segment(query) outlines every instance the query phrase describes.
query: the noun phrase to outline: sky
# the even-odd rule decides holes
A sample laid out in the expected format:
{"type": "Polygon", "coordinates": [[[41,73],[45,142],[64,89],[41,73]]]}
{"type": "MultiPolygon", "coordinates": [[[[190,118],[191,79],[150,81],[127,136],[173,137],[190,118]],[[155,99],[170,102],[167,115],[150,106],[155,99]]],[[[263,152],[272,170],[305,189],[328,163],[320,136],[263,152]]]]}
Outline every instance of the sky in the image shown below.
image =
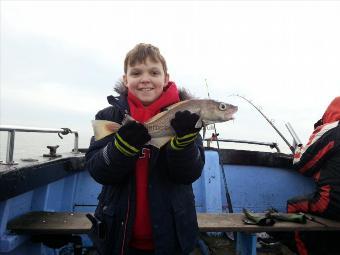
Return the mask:
{"type": "Polygon", "coordinates": [[[207,98],[208,90],[212,99],[234,104],[239,107],[235,120],[216,125],[220,139],[236,139],[278,143],[282,151],[289,152],[288,147],[276,132],[250,104],[235,95],[244,96],[258,106],[288,140],[293,141],[284,124],[289,121],[304,144],[313,130],[313,125],[321,116],[332,99],[340,94],[340,2],[336,1],[83,1],[18,1],[0,0],[0,125],[16,125],[55,128],[66,127],[77,130],[80,134],[80,147],[87,147],[92,133],[91,121],[99,110],[109,106],[105,98],[113,93],[113,86],[123,74],[123,64],[126,53],[139,42],[150,43],[158,47],[167,61],[170,77],[180,87],[185,87],[197,98],[207,98]]]}

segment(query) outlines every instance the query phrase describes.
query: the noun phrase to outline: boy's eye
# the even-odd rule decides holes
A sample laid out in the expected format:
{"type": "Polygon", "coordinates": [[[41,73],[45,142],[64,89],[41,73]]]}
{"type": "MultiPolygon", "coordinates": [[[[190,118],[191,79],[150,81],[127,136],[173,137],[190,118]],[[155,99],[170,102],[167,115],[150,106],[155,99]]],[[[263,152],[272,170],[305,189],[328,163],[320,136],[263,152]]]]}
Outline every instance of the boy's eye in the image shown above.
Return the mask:
{"type": "Polygon", "coordinates": [[[153,71],[150,73],[154,76],[159,75],[161,73],[158,71],[153,71]]]}
{"type": "Polygon", "coordinates": [[[130,74],[134,76],[138,75],[140,73],[137,71],[132,71],[130,74]]]}

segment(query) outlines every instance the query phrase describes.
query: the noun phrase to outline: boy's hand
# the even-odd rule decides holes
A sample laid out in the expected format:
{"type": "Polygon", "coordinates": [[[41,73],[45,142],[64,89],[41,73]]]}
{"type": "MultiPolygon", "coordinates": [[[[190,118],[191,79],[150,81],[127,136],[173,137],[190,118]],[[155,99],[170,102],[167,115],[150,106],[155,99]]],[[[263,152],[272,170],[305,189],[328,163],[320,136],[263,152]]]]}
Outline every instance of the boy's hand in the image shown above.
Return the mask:
{"type": "Polygon", "coordinates": [[[151,138],[151,137],[148,132],[144,125],[135,121],[131,121],[121,127],[116,134],[114,143],[117,149],[122,153],[127,156],[134,156],[139,153],[139,152],[143,145],[147,143],[151,138]]]}
{"type": "Polygon", "coordinates": [[[192,113],[186,110],[187,111],[181,111],[176,113],[174,119],[172,119],[170,123],[176,134],[176,136],[171,139],[171,143],[170,144],[173,149],[178,150],[185,148],[185,147],[194,142],[201,128],[196,128],[195,126],[197,122],[199,119],[199,115],[195,114],[197,113],[192,113]]]}

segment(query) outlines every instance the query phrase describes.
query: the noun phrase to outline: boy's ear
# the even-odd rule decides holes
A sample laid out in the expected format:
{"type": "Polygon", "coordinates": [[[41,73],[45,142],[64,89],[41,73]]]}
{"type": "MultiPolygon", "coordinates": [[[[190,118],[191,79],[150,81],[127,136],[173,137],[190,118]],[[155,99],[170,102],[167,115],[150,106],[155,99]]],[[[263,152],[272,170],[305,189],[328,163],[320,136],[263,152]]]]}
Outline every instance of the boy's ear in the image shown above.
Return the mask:
{"type": "Polygon", "coordinates": [[[124,73],[123,78],[123,83],[126,88],[127,85],[127,77],[124,73]]]}

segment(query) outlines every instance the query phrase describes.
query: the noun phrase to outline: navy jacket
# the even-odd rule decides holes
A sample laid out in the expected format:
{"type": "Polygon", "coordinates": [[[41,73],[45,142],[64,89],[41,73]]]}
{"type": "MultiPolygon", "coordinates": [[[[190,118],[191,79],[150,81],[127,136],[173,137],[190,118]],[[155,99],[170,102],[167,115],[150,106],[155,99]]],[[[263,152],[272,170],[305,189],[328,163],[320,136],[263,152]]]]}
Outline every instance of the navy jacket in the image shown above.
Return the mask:
{"type": "MultiPolygon", "coordinates": [[[[204,164],[204,151],[201,136],[195,142],[181,151],[172,150],[168,143],[159,150],[151,146],[144,147],[151,150],[149,177],[149,196],[152,227],[155,246],[155,254],[169,255],[178,254],[187,254],[194,249],[198,232],[194,196],[191,184],[200,177],[204,164]]],[[[132,229],[135,213],[135,178],[134,173],[137,156],[132,159],[127,157],[118,151],[113,144],[114,133],[98,141],[92,140],[86,156],[86,165],[92,177],[99,183],[104,185],[98,198],[99,202],[95,214],[95,223],[92,228],[90,236],[99,251],[103,255],[126,254],[132,229]]],[[[124,119],[124,114],[129,112],[127,101],[125,95],[115,98],[111,96],[107,98],[111,106],[97,112],[96,119],[114,121],[120,123],[124,119]]]]}

